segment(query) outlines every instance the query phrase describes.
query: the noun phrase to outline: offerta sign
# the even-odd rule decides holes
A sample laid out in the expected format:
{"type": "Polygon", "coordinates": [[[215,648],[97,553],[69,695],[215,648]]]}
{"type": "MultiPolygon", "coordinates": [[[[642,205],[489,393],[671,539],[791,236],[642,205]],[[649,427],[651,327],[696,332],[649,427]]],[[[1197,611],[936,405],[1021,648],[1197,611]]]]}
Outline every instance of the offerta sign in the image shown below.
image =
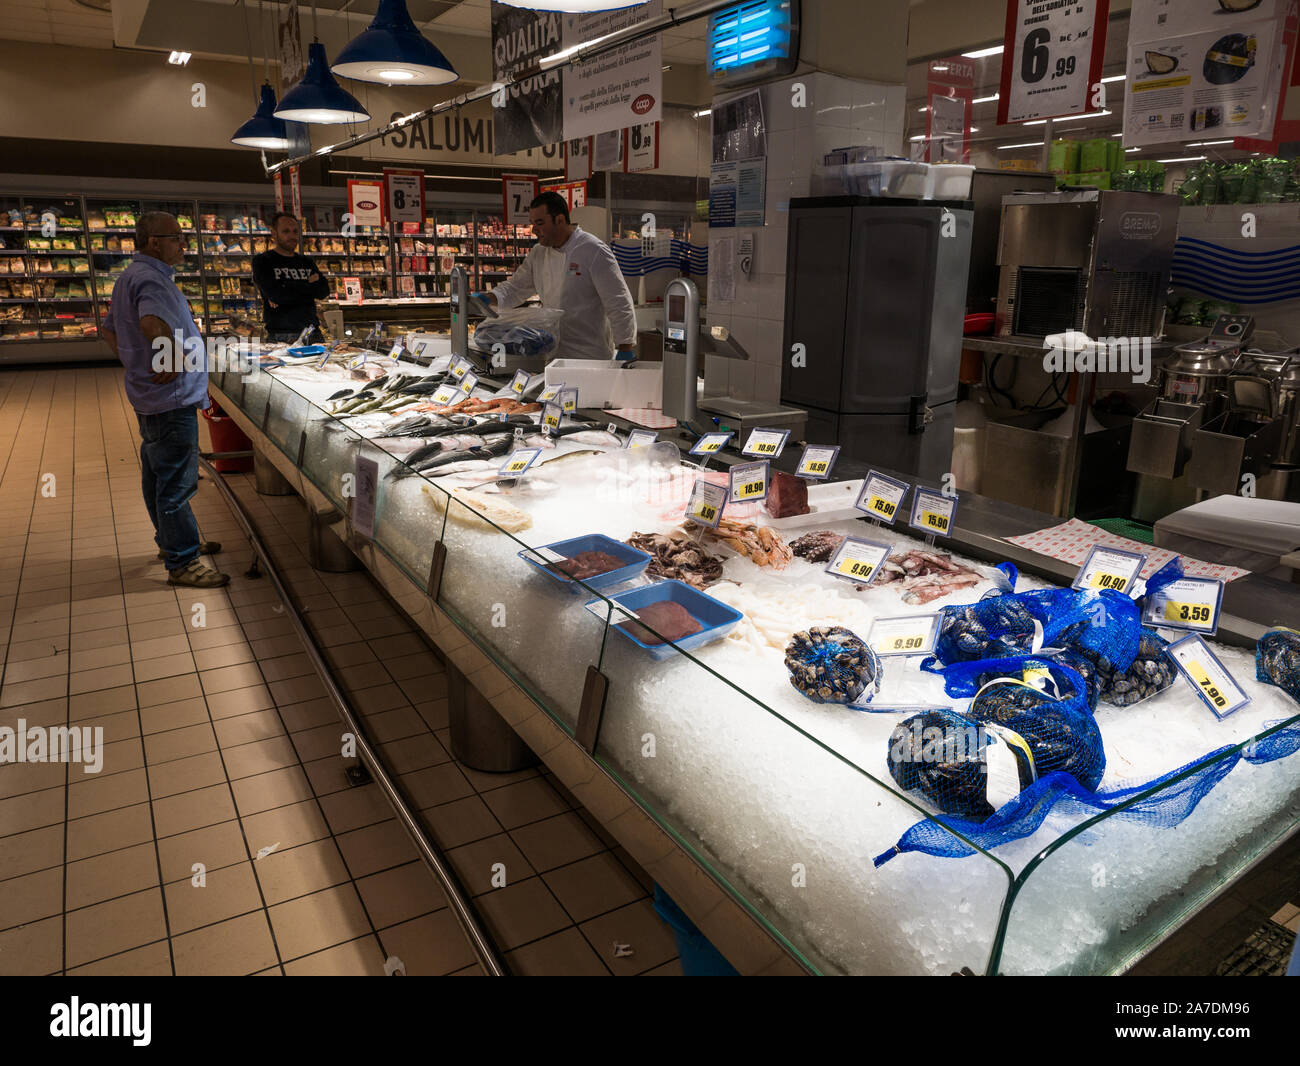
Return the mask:
{"type": "Polygon", "coordinates": [[[353,217],[352,221],[357,226],[382,226],[384,219],[384,189],[382,184],[378,182],[349,179],[348,185],[349,210],[353,217]]]}
{"type": "Polygon", "coordinates": [[[1059,117],[1098,109],[1092,105],[1093,88],[1100,85],[1110,0],[1075,0],[1067,5],[1047,0],[1008,0],[998,115],[998,124],[1059,117]]]}

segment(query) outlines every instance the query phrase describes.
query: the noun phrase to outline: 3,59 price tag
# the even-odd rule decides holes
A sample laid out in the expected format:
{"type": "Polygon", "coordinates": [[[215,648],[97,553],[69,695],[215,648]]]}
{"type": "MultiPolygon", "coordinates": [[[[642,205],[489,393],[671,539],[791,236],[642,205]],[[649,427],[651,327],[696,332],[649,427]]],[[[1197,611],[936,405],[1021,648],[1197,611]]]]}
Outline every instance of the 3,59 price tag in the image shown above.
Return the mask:
{"type": "Polygon", "coordinates": [[[863,585],[870,584],[878,572],[881,564],[888,556],[891,550],[889,545],[853,538],[845,538],[824,570],[828,573],[863,585]]]}
{"type": "Polygon", "coordinates": [[[1231,676],[1200,635],[1191,634],[1168,646],[1166,651],[1195,690],[1202,701],[1218,718],[1224,718],[1252,701],[1231,676]]]}
{"type": "Polygon", "coordinates": [[[867,643],[881,656],[916,655],[928,655],[933,651],[940,619],[939,613],[876,619],[869,633],[867,643]]]}
{"type": "Polygon", "coordinates": [[[827,479],[840,451],[840,446],[825,446],[807,445],[795,471],[795,475],[808,479],[823,480],[827,479]]]}
{"type": "Polygon", "coordinates": [[[768,496],[769,464],[767,460],[758,462],[734,465],[730,471],[730,485],[729,502],[738,503],[761,501],[768,496]]]}
{"type": "Polygon", "coordinates": [[[958,498],[945,496],[939,493],[917,487],[911,515],[910,525],[927,533],[950,537],[952,533],[958,498]]]}
{"type": "Polygon", "coordinates": [[[538,402],[545,404],[554,400],[564,386],[564,382],[561,382],[546,386],[538,397],[538,402]]]}
{"type": "Polygon", "coordinates": [[[717,485],[697,479],[693,487],[684,516],[692,522],[714,528],[718,526],[727,500],[728,487],[717,485]]]}
{"type": "Polygon", "coordinates": [[[442,405],[448,405],[459,396],[459,389],[455,384],[445,383],[438,387],[431,397],[431,403],[442,405]]]}
{"type": "Polygon", "coordinates": [[[1147,598],[1143,614],[1143,622],[1149,625],[1177,629],[1183,629],[1212,636],[1217,629],[1225,582],[1219,579],[1186,577],[1170,583],[1147,598]]]}
{"type": "Polygon", "coordinates": [[[551,433],[555,432],[559,428],[563,415],[561,408],[556,403],[546,403],[543,408],[541,419],[541,426],[544,431],[551,433]]]}
{"type": "Polygon", "coordinates": [[[696,455],[711,455],[717,453],[733,436],[733,432],[712,432],[703,434],[690,450],[689,454],[696,455]]]}
{"type": "Polygon", "coordinates": [[[789,430],[755,428],[740,451],[742,455],[759,458],[773,459],[779,457],[789,437],[789,430]]]}
{"type": "Polygon", "coordinates": [[[855,505],[870,517],[892,521],[910,487],[907,483],[889,477],[874,471],[869,471],[855,505]]]}
{"type": "Polygon", "coordinates": [[[627,439],[624,445],[625,449],[644,447],[654,444],[657,440],[657,432],[650,430],[631,430],[627,439]]]}
{"type": "Polygon", "coordinates": [[[509,455],[499,469],[499,475],[503,477],[516,477],[528,470],[542,452],[541,448],[518,449],[509,455]]]}
{"type": "Polygon", "coordinates": [[[1133,587],[1146,559],[1146,555],[1098,545],[1094,545],[1077,574],[1072,585],[1074,589],[1111,590],[1131,595],[1133,587]]]}

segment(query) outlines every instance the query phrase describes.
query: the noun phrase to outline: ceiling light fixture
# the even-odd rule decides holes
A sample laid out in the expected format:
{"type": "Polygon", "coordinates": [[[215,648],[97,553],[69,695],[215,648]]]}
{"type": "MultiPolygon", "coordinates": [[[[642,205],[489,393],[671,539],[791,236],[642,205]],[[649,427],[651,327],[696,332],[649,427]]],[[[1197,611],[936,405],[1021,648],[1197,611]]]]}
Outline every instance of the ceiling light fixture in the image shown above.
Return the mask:
{"type": "Polygon", "coordinates": [[[1004,44],[998,44],[998,45],[970,52],[960,54],[965,58],[976,59],[1001,54],[1004,50],[1004,44]]]}
{"type": "Polygon", "coordinates": [[[1043,146],[1045,142],[1030,142],[1019,144],[997,146],[997,150],[1008,150],[1043,146]]]}
{"type": "Polygon", "coordinates": [[[643,4],[647,0],[498,0],[507,6],[553,12],[586,13],[627,8],[643,4]]]}
{"type": "Polygon", "coordinates": [[[972,99],[972,104],[977,104],[997,101],[1000,97],[1000,93],[994,93],[994,94],[987,96],[972,99]]]}
{"type": "Polygon", "coordinates": [[[272,86],[266,82],[261,88],[259,104],[253,116],[239,127],[231,139],[231,143],[242,146],[262,149],[285,150],[290,149],[290,140],[284,120],[275,117],[276,99],[272,86]]]}
{"type": "Polygon", "coordinates": [[[1157,160],[1158,162],[1166,164],[1172,163],[1191,162],[1206,160],[1206,156],[1200,155],[1201,156],[1189,157],[1168,158],[1157,160]]]}
{"type": "Polygon", "coordinates": [[[711,108],[705,109],[695,112],[693,117],[699,118],[711,115],[711,108]]]}
{"type": "Polygon", "coordinates": [[[1125,81],[1127,76],[1124,74],[1120,74],[1102,78],[1100,83],[1105,84],[1125,81]]]}
{"type": "Polygon", "coordinates": [[[274,114],[278,118],[315,124],[337,124],[368,121],[370,116],[360,102],[338,84],[330,70],[324,44],[314,40],[309,46],[307,67],[300,82],[285,94],[274,114]]]}
{"type": "Polygon", "coordinates": [[[380,0],[375,16],[367,28],[340,51],[331,67],[333,73],[350,79],[376,83],[445,84],[457,80],[459,76],[443,53],[419,31],[409,13],[405,0],[380,0]]]}
{"type": "Polygon", "coordinates": [[[1235,143],[1233,139],[1221,140],[1189,143],[1186,147],[1202,147],[1226,145],[1235,143]]]}
{"type": "Polygon", "coordinates": [[[191,53],[184,51],[171,51],[168,58],[168,63],[172,65],[185,66],[192,56],[191,53]]]}
{"type": "MultiPolygon", "coordinates": [[[[1096,118],[1108,116],[1113,113],[1109,110],[1103,110],[1098,112],[1087,113],[1065,116],[1056,119],[1057,122],[1067,122],[1091,120],[1096,118]]],[[[1048,120],[1044,119],[1041,120],[1030,120],[1022,123],[1024,126],[1045,124],[1048,120]]]]}

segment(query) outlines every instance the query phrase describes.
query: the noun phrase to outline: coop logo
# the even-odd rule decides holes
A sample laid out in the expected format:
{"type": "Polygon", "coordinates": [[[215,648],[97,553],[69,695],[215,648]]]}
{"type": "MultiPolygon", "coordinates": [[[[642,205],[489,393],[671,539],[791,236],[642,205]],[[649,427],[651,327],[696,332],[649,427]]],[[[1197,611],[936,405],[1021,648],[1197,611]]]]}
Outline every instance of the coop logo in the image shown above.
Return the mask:
{"type": "Polygon", "coordinates": [[[130,1038],[134,1046],[142,1047],[151,1044],[151,1004],[105,1003],[82,1003],[76,995],[67,1003],[56,1003],[51,1006],[50,1033],[52,1037],[97,1037],[130,1038]]]}
{"type": "Polygon", "coordinates": [[[642,94],[632,101],[631,108],[636,115],[644,115],[651,111],[656,102],[654,96],[650,94],[642,94]]]}
{"type": "Polygon", "coordinates": [[[1120,218],[1120,231],[1122,239],[1138,239],[1147,240],[1152,239],[1160,233],[1162,226],[1161,216],[1155,212],[1126,212],[1120,218]]]}
{"type": "Polygon", "coordinates": [[[355,202],[356,207],[362,210],[375,210],[378,206],[376,201],[365,199],[360,199],[355,202]]]}

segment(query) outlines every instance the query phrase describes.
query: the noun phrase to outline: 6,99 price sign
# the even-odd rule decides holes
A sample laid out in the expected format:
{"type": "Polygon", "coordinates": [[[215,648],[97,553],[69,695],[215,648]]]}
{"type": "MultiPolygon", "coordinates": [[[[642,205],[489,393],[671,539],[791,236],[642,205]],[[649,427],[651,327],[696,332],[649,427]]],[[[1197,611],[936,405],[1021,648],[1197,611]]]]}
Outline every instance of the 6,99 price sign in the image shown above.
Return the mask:
{"type": "Polygon", "coordinates": [[[1101,110],[1092,103],[1094,88],[1100,84],[1110,0],[1077,0],[1064,4],[1045,3],[1041,0],[1007,0],[1007,14],[997,123],[1004,124],[1101,110]]]}

